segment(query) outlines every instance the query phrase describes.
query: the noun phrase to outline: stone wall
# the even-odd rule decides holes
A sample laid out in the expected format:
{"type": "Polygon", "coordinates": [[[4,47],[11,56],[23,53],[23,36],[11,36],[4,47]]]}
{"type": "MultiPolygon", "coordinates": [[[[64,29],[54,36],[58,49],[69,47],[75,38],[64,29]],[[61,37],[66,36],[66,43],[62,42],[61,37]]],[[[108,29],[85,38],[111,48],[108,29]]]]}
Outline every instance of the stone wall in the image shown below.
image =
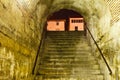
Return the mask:
{"type": "Polygon", "coordinates": [[[111,68],[112,68],[113,73],[112,78],[112,80],[119,80],[120,78],[120,66],[119,62],[120,62],[119,58],[120,52],[120,1],[118,0],[105,0],[106,5],[110,10],[111,17],[110,26],[108,32],[108,36],[106,38],[107,41],[105,42],[104,43],[102,50],[104,51],[102,52],[106,54],[105,55],[109,63],[111,68]]]}
{"type": "Polygon", "coordinates": [[[28,1],[30,0],[21,1],[23,0],[0,0],[0,80],[30,80],[32,76],[32,71],[34,63],[34,62],[38,48],[39,43],[40,39],[40,29],[37,25],[36,27],[36,17],[33,12],[35,8],[35,2],[34,4],[31,2],[35,0],[28,1]]]}

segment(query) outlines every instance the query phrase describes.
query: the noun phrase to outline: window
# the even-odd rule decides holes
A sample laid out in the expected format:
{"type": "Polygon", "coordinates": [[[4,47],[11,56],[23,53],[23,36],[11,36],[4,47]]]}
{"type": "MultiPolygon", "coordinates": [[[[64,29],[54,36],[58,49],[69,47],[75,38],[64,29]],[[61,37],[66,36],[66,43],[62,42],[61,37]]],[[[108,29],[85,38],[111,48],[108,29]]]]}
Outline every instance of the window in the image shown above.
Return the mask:
{"type": "Polygon", "coordinates": [[[74,20],[70,21],[73,23],[74,23],[74,20]]]}
{"type": "Polygon", "coordinates": [[[71,20],[71,23],[82,23],[84,21],[82,20],[71,20]]]}
{"type": "Polygon", "coordinates": [[[59,22],[56,22],[56,25],[59,25],[59,22]]]}

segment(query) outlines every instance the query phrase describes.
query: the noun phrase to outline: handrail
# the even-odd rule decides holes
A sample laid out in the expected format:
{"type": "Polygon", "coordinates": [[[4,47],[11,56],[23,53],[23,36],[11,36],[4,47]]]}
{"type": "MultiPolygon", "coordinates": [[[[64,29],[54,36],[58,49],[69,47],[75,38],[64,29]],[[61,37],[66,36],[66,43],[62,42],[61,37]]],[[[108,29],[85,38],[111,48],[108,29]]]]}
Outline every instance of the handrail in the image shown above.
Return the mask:
{"type": "Polygon", "coordinates": [[[98,50],[100,53],[107,67],[109,71],[109,74],[112,75],[112,71],[105,58],[100,48],[94,38],[92,34],[87,26],[84,27],[87,29],[91,36],[94,42],[98,49],[98,50]]]}
{"type": "Polygon", "coordinates": [[[40,49],[44,39],[46,34],[46,30],[45,32],[44,29],[41,37],[40,44],[39,44],[36,56],[33,68],[32,73],[33,75],[35,73],[35,69],[37,64],[37,62],[39,55],[40,49]]]}

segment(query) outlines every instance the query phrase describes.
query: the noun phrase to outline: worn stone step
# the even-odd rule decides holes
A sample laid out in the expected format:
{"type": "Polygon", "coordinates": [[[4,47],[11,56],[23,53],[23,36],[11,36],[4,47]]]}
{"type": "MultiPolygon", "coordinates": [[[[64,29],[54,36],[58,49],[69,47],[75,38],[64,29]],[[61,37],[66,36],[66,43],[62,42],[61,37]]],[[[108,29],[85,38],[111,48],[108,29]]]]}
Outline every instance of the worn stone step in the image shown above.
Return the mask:
{"type": "Polygon", "coordinates": [[[54,37],[52,38],[57,37],[70,37],[71,38],[72,37],[74,38],[79,37],[77,38],[83,37],[87,37],[83,35],[72,35],[64,34],[60,35],[56,34],[58,35],[47,35],[47,37],[54,37]]]}
{"type": "Polygon", "coordinates": [[[61,65],[59,66],[66,65],[71,65],[69,66],[76,65],[84,65],[82,66],[86,65],[84,66],[89,66],[92,65],[90,66],[97,65],[99,64],[95,61],[90,62],[92,61],[82,61],[84,60],[80,61],[81,60],[77,61],[69,61],[71,60],[67,61],[68,60],[61,61],[57,60],[59,61],[46,60],[45,60],[39,64],[45,65],[49,65],[47,66],[52,65],[61,65]]]}
{"type": "Polygon", "coordinates": [[[47,44],[55,44],[53,45],[60,44],[69,44],[67,45],[72,44],[81,44],[78,46],[88,46],[89,48],[88,43],[80,41],[74,41],[76,42],[72,41],[47,41],[46,45],[47,44]]]}
{"type": "Polygon", "coordinates": [[[79,44],[81,45],[76,44],[78,45],[72,44],[67,45],[65,44],[46,44],[45,47],[50,48],[48,47],[54,48],[63,48],[61,47],[66,48],[82,48],[84,51],[84,48],[89,47],[91,47],[87,44],[83,44],[85,45],[79,44]],[[56,46],[57,47],[55,47],[55,46],[56,46]]]}
{"type": "Polygon", "coordinates": [[[44,65],[40,65],[40,67],[49,68],[70,68],[68,67],[75,68],[81,68],[79,67],[90,69],[100,69],[100,66],[97,64],[92,65],[88,64],[68,64],[70,65],[66,64],[63,65],[59,64],[54,64],[56,65],[50,64],[42,64],[44,65]]]}
{"type": "Polygon", "coordinates": [[[40,64],[45,65],[70,65],[71,67],[71,63],[73,65],[93,65],[98,64],[97,61],[93,60],[90,61],[86,60],[88,61],[84,60],[75,60],[77,61],[71,60],[57,60],[59,59],[55,60],[51,59],[53,60],[45,60],[40,63],[40,64]]]}
{"type": "Polygon", "coordinates": [[[65,52],[67,53],[61,53],[55,52],[57,53],[53,52],[48,52],[50,53],[43,53],[46,54],[42,57],[48,56],[52,56],[50,55],[55,56],[62,56],[60,57],[65,56],[69,56],[67,57],[72,56],[79,56],[83,57],[81,56],[86,57],[84,56],[95,57],[93,55],[88,52],[88,53],[83,52],[75,53],[71,53],[73,52],[69,53],[65,52]]]}
{"type": "Polygon", "coordinates": [[[87,38],[79,37],[59,37],[61,36],[57,37],[58,36],[54,37],[48,37],[44,40],[51,41],[76,41],[83,42],[84,40],[87,41],[87,38]]]}
{"type": "Polygon", "coordinates": [[[74,58],[72,59],[66,58],[68,59],[62,58],[58,58],[60,59],[54,58],[49,59],[47,58],[43,58],[44,61],[43,62],[49,63],[47,62],[51,63],[49,62],[60,63],[64,63],[68,62],[71,63],[69,62],[73,63],[72,62],[76,63],[80,62],[78,63],[84,63],[82,64],[89,63],[93,63],[91,62],[95,63],[96,62],[95,59],[83,59],[85,58],[79,59],[75,58],[74,60],[74,58]]]}
{"type": "Polygon", "coordinates": [[[49,36],[62,36],[66,35],[67,36],[86,36],[82,33],[76,33],[74,32],[70,33],[66,32],[68,33],[50,33],[46,35],[49,36]]]}
{"type": "Polygon", "coordinates": [[[59,34],[55,35],[47,35],[48,38],[68,38],[66,37],[71,38],[81,38],[83,39],[88,38],[86,36],[82,35],[66,35],[68,34],[62,35],[57,35],[59,34]]]}
{"type": "Polygon", "coordinates": [[[63,46],[62,47],[57,45],[58,46],[54,45],[49,45],[45,47],[47,48],[66,48],[64,49],[69,48],[83,48],[81,49],[87,48],[91,49],[91,47],[87,44],[80,44],[82,45],[71,46],[67,45],[63,46]]]}
{"type": "MultiPolygon", "coordinates": [[[[63,45],[77,45],[77,43],[61,43],[57,42],[59,43],[45,43],[48,45],[60,45],[58,44],[63,45]]],[[[84,45],[85,45],[85,44],[84,43],[84,45]]]]}
{"type": "Polygon", "coordinates": [[[70,60],[79,61],[90,61],[88,60],[94,61],[96,59],[94,57],[86,56],[70,56],[66,57],[68,56],[64,56],[60,55],[62,56],[50,56],[42,57],[43,59],[48,60],[55,61],[59,61],[60,60],[61,61],[68,60],[72,61],[70,60]]]}
{"type": "Polygon", "coordinates": [[[92,51],[88,48],[85,48],[84,50],[80,48],[81,49],[68,48],[70,49],[62,49],[64,48],[58,49],[46,48],[44,52],[46,53],[44,54],[51,53],[56,54],[54,53],[58,54],[56,53],[60,54],[60,53],[64,55],[65,54],[72,54],[73,52],[73,55],[77,54],[81,54],[82,56],[83,52],[85,54],[91,54],[90,51],[92,51]]]}
{"type": "Polygon", "coordinates": [[[39,70],[39,73],[42,74],[54,74],[58,75],[58,74],[63,75],[67,75],[76,74],[74,75],[81,74],[101,74],[100,70],[84,70],[86,69],[82,70],[75,70],[74,68],[73,72],[71,68],[69,69],[62,70],[56,69],[43,69],[39,70]]]}
{"type": "Polygon", "coordinates": [[[42,64],[39,68],[39,70],[44,69],[49,69],[54,70],[58,69],[59,70],[71,69],[75,70],[74,69],[78,70],[77,69],[83,70],[84,69],[88,71],[91,70],[100,70],[100,67],[96,65],[97,66],[90,66],[76,65],[71,65],[73,66],[69,65],[65,65],[57,66],[58,65],[54,66],[56,65],[52,66],[53,65],[47,66],[42,66],[42,64]]]}
{"type": "Polygon", "coordinates": [[[57,52],[59,51],[50,52],[46,51],[48,52],[44,51],[47,52],[43,54],[48,55],[92,55],[92,53],[88,51],[82,50],[78,51],[80,52],[66,52],[68,51],[64,52],[57,52]]]}
{"type": "Polygon", "coordinates": [[[66,38],[64,39],[69,38],[71,39],[74,38],[86,39],[87,37],[83,35],[50,35],[45,38],[48,38],[54,39],[57,38],[63,39],[66,38]]]}
{"type": "Polygon", "coordinates": [[[51,42],[55,41],[53,42],[83,42],[87,43],[88,42],[84,42],[87,41],[86,39],[78,38],[77,39],[73,38],[65,38],[61,39],[60,37],[60,39],[56,38],[58,39],[54,38],[56,39],[48,38],[44,40],[50,42],[51,42]],[[84,39],[85,41],[83,41],[84,39]]]}
{"type": "Polygon", "coordinates": [[[82,68],[81,70],[79,66],[78,68],[72,68],[72,67],[59,67],[59,68],[47,67],[47,68],[41,67],[39,68],[40,72],[41,70],[46,69],[46,70],[51,70],[51,71],[56,70],[57,71],[57,70],[70,70],[70,71],[72,70],[72,72],[74,71],[76,73],[76,72],[86,71],[87,72],[87,71],[90,72],[91,71],[99,70],[99,68],[97,69],[97,68],[82,68]],[[85,70],[82,70],[85,69],[85,70]],[[72,69],[70,70],[70,69],[72,69]]]}
{"type": "Polygon", "coordinates": [[[66,49],[67,48],[80,49],[84,50],[84,48],[89,48],[91,51],[91,47],[87,44],[82,44],[78,45],[80,44],[73,45],[76,43],[70,43],[72,44],[67,43],[61,44],[63,43],[54,43],[56,44],[52,43],[48,43],[44,46],[46,46],[46,48],[65,48],[66,49]],[[65,45],[68,44],[70,45],[65,45]],[[72,45],[74,46],[69,46],[72,45]],[[61,47],[61,45],[62,45],[62,46],[61,47]]]}
{"type": "Polygon", "coordinates": [[[82,47],[76,48],[75,47],[69,48],[71,47],[67,48],[61,48],[63,47],[59,48],[52,48],[48,47],[44,49],[47,50],[66,50],[64,51],[71,50],[83,50],[87,51],[92,49],[89,47],[84,47],[84,49],[80,48],[82,47]]]}
{"type": "Polygon", "coordinates": [[[103,74],[99,73],[101,74],[90,74],[82,75],[82,71],[81,74],[77,74],[77,75],[72,73],[71,75],[67,74],[66,75],[60,74],[54,74],[56,75],[52,74],[45,74],[47,75],[38,73],[39,75],[44,77],[45,78],[49,78],[47,77],[52,78],[59,78],[62,77],[60,78],[64,77],[62,78],[67,77],[72,77],[70,78],[74,77],[72,78],[77,77],[82,77],[80,78],[85,77],[93,77],[97,76],[98,78],[98,76],[103,77],[103,74]]]}
{"type": "Polygon", "coordinates": [[[64,41],[66,40],[60,41],[51,41],[53,40],[49,41],[47,39],[46,43],[47,42],[46,44],[78,44],[78,43],[82,45],[86,45],[87,47],[88,43],[81,41],[64,41]]]}
{"type": "Polygon", "coordinates": [[[56,60],[76,60],[74,61],[83,60],[94,60],[96,59],[92,56],[75,56],[77,55],[71,56],[66,56],[62,55],[56,56],[52,55],[54,56],[49,56],[45,55],[43,58],[43,59],[56,60]]]}
{"type": "MultiPolygon", "coordinates": [[[[103,78],[104,80],[103,75],[99,74],[97,75],[84,75],[86,76],[78,75],[69,75],[71,76],[67,75],[43,75],[42,78],[39,79],[46,80],[103,80],[103,78]]],[[[38,78],[37,80],[39,80],[38,78]]]]}
{"type": "MultiPolygon", "coordinates": [[[[59,63],[59,62],[58,63],[56,62],[56,63],[54,62],[53,63],[51,62],[51,63],[46,63],[46,64],[45,63],[40,63],[40,65],[45,67],[51,67],[52,65],[55,65],[53,67],[69,67],[70,66],[70,67],[75,67],[76,68],[76,67],[87,67],[88,68],[88,67],[91,67],[93,68],[96,67],[98,65],[97,63],[93,64],[93,63],[85,63],[83,64],[83,62],[80,63],[75,63],[73,64],[73,62],[69,62],[69,63],[59,63]],[[77,66],[75,67],[75,66],[77,66]],[[72,65],[71,65],[72,64],[72,65]]],[[[99,67],[99,66],[98,67],[99,67]]]]}
{"type": "Polygon", "coordinates": [[[86,39],[81,40],[83,39],[79,38],[67,38],[69,37],[63,38],[53,38],[47,37],[46,40],[49,41],[47,40],[58,41],[62,40],[65,41],[79,41],[83,42],[83,40],[85,40],[86,42],[86,39]]]}
{"type": "MultiPolygon", "coordinates": [[[[88,44],[83,44],[85,45],[80,44],[72,43],[66,45],[66,43],[64,44],[59,43],[61,44],[59,44],[49,43],[44,44],[47,46],[45,47],[50,47],[48,46],[52,47],[56,47],[54,46],[58,47],[89,47],[88,44]]],[[[83,48],[83,49],[84,49],[85,48],[83,48]]]]}
{"type": "Polygon", "coordinates": [[[83,45],[88,45],[88,43],[84,41],[81,41],[77,40],[79,41],[73,40],[54,40],[56,41],[52,40],[46,40],[46,44],[52,43],[53,45],[53,43],[56,44],[56,43],[63,44],[76,44],[77,43],[83,45]]]}
{"type": "Polygon", "coordinates": [[[61,57],[59,58],[64,57],[72,57],[70,58],[79,57],[85,57],[83,58],[88,57],[93,57],[94,58],[94,56],[92,56],[89,52],[88,54],[84,53],[83,55],[83,53],[75,54],[71,53],[73,54],[68,53],[67,55],[67,53],[65,54],[61,53],[63,54],[55,53],[57,54],[51,54],[53,53],[50,54],[46,53],[48,54],[44,55],[44,57],[51,57],[49,58],[56,57],[61,57]]]}
{"type": "Polygon", "coordinates": [[[74,32],[47,32],[47,34],[48,36],[53,35],[84,35],[84,32],[76,32],[72,31],[74,32]]]}
{"type": "Polygon", "coordinates": [[[84,33],[84,31],[47,31],[47,35],[66,35],[64,34],[71,35],[76,35],[74,34],[79,35],[83,35],[84,33]]]}
{"type": "Polygon", "coordinates": [[[89,73],[96,74],[100,74],[101,73],[99,69],[93,69],[79,68],[70,68],[72,67],[64,68],[46,68],[40,67],[39,70],[39,72],[42,72],[42,69],[44,73],[44,71],[48,71],[48,74],[50,72],[51,73],[52,72],[53,73],[52,71],[56,71],[54,73],[58,73],[59,71],[61,73],[63,71],[69,72],[68,71],[72,74],[76,74],[75,75],[79,74],[83,73],[81,74],[89,73]],[[84,70],[83,71],[83,69],[84,69],[84,70]]]}
{"type": "Polygon", "coordinates": [[[52,52],[62,52],[60,53],[65,52],[69,52],[67,53],[72,52],[74,52],[72,53],[77,52],[83,51],[88,52],[92,50],[84,50],[80,49],[76,50],[64,50],[66,49],[61,50],[63,49],[59,50],[61,49],[55,50],[57,49],[50,50],[52,49],[48,49],[45,51],[52,52]]]}

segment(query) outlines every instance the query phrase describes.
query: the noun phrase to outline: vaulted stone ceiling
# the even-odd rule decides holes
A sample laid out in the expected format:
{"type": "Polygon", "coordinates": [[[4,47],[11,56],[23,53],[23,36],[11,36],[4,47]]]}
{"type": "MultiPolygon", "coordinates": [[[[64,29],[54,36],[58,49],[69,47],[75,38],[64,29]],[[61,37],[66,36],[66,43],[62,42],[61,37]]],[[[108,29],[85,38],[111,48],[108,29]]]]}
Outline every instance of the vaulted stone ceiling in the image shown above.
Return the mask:
{"type": "MultiPolygon", "coordinates": [[[[39,36],[36,30],[39,30],[40,27],[42,31],[42,28],[46,22],[47,21],[47,17],[51,15],[55,12],[60,10],[61,9],[68,9],[73,10],[81,14],[85,19],[89,26],[92,25],[90,26],[94,27],[92,26],[97,27],[101,30],[96,32],[101,32],[104,31],[103,33],[107,32],[103,30],[103,28],[99,28],[100,27],[104,26],[105,29],[106,27],[106,31],[109,26],[110,22],[110,14],[109,10],[106,6],[104,1],[100,0],[90,0],[86,1],[80,0],[79,1],[73,0],[65,1],[67,0],[35,0],[37,1],[31,0],[8,0],[10,1],[5,0],[1,0],[0,2],[1,8],[1,13],[0,17],[1,17],[0,23],[5,26],[6,26],[6,28],[13,32],[16,35],[20,37],[27,38],[25,39],[31,38],[31,34],[33,38],[39,36]]],[[[34,42],[33,44],[35,44],[34,42]]]]}

